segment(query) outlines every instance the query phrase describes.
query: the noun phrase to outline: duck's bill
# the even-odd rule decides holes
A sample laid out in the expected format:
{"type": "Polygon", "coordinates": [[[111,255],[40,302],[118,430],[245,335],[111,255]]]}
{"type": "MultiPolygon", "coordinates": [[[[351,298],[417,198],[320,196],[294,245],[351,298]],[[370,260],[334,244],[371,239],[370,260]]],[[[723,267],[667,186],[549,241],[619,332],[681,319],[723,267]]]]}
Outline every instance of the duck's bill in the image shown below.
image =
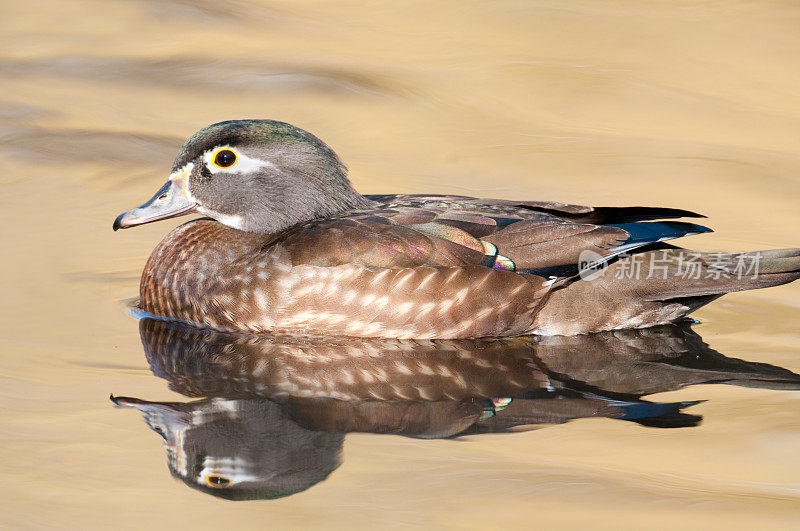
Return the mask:
{"type": "Polygon", "coordinates": [[[188,198],[185,192],[184,187],[186,175],[179,175],[169,181],[157,191],[151,199],[142,205],[118,216],[114,221],[113,230],[131,227],[187,214],[196,210],[197,204],[188,198]]]}

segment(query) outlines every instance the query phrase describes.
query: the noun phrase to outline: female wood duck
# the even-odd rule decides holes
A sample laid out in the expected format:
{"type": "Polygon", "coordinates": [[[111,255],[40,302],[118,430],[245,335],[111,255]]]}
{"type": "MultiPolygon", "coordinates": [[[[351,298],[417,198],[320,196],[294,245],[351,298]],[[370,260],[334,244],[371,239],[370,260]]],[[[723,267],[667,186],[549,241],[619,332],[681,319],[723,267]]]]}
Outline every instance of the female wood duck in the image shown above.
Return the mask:
{"type": "Polygon", "coordinates": [[[349,183],[344,164],[328,146],[311,134],[289,124],[270,120],[240,120],[217,123],[197,132],[181,148],[167,183],[146,203],[117,217],[114,230],[195,212],[208,216],[177,227],[155,248],[144,269],[140,289],[140,308],[148,314],[223,330],[401,338],[467,338],[529,334],[566,335],[613,329],[646,327],[673,321],[727,292],[778,285],[800,278],[800,249],[774,250],[746,254],[696,253],[658,242],[711,230],[693,223],[653,220],[702,216],[685,210],[641,207],[591,207],[550,202],[479,199],[458,196],[360,195],[349,183]]]}

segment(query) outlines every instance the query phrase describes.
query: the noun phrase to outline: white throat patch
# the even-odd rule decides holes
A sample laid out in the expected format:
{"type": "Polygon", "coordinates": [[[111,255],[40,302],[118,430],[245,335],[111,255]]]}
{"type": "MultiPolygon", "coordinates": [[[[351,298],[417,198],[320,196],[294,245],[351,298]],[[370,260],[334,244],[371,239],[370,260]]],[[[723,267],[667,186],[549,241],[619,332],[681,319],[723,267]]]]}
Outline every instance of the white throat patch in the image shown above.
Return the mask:
{"type": "Polygon", "coordinates": [[[198,206],[197,211],[208,216],[213,218],[224,225],[237,229],[242,230],[243,222],[243,217],[236,215],[232,215],[222,214],[204,209],[202,206],[198,206]]]}

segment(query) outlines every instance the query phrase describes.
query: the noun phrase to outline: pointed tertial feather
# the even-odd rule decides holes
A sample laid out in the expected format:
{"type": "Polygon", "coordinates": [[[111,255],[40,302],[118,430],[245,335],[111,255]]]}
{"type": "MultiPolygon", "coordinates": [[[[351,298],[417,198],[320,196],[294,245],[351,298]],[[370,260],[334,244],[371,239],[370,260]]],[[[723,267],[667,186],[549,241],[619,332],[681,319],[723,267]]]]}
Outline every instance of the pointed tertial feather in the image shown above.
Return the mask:
{"type": "Polygon", "coordinates": [[[519,207],[524,209],[552,214],[581,223],[604,224],[618,223],[687,217],[705,217],[705,216],[688,210],[664,207],[591,207],[579,205],[572,205],[548,202],[524,201],[519,202],[494,200],[495,203],[506,204],[512,203],[519,207]]]}
{"type": "Polygon", "coordinates": [[[698,218],[704,218],[707,216],[683,209],[660,207],[647,207],[635,206],[633,207],[594,207],[590,213],[567,216],[563,216],[585,223],[605,224],[624,223],[685,217],[698,218]]]}
{"type": "Polygon", "coordinates": [[[714,232],[710,228],[700,225],[686,222],[665,221],[661,222],[642,222],[611,224],[606,226],[621,228],[630,235],[621,245],[615,247],[614,252],[609,258],[630,250],[653,243],[704,233],[714,232]]]}
{"type": "Polygon", "coordinates": [[[612,224],[608,226],[615,226],[624,229],[631,235],[628,241],[647,241],[652,242],[665,240],[679,237],[689,235],[712,232],[710,228],[693,223],[677,221],[661,221],[659,222],[640,222],[612,224]]]}
{"type": "Polygon", "coordinates": [[[599,265],[617,256],[652,243],[711,230],[701,226],[683,222],[642,222],[611,225],[598,225],[551,220],[522,220],[482,239],[496,245],[499,255],[509,257],[516,265],[518,271],[530,272],[539,275],[541,270],[545,277],[554,276],[572,276],[577,270],[571,274],[563,271],[565,267],[575,269],[588,257],[599,265]]]}
{"type": "MultiPolygon", "coordinates": [[[[687,236],[713,232],[710,228],[701,225],[685,222],[665,221],[661,222],[645,222],[623,223],[604,225],[608,227],[614,227],[624,229],[630,236],[620,244],[614,246],[608,254],[596,257],[589,263],[578,265],[585,271],[597,268],[621,255],[625,255],[636,249],[655,243],[687,236]]],[[[556,271],[536,271],[535,274],[545,274],[560,276],[556,271]]]]}

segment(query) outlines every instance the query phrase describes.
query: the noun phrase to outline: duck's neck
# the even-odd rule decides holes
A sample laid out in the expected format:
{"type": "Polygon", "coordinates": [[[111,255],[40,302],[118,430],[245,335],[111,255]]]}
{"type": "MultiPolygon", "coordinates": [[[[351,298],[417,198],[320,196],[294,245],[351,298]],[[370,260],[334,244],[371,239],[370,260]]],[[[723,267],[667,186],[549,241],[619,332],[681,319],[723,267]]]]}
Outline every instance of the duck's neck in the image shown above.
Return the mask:
{"type": "Polygon", "coordinates": [[[227,225],[248,232],[262,234],[276,234],[295,226],[317,219],[337,216],[350,212],[374,207],[376,203],[358,193],[347,180],[336,185],[342,187],[334,190],[312,192],[308,190],[284,194],[279,201],[261,201],[251,207],[246,213],[239,215],[218,215],[208,212],[210,216],[227,225]]]}

